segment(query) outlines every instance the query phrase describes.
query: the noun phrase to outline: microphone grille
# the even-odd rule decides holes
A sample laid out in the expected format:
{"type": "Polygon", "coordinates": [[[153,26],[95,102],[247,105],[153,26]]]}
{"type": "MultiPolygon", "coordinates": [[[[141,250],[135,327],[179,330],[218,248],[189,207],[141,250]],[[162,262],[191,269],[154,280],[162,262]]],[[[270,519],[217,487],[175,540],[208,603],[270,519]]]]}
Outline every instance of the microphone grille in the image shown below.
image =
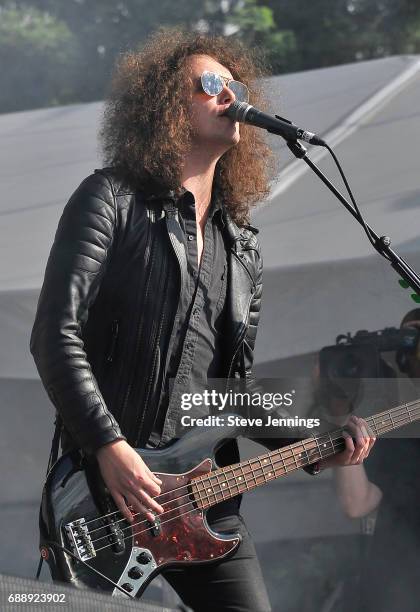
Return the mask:
{"type": "Polygon", "coordinates": [[[243,121],[250,106],[249,104],[235,100],[227,109],[223,114],[234,120],[239,122],[243,121]]]}

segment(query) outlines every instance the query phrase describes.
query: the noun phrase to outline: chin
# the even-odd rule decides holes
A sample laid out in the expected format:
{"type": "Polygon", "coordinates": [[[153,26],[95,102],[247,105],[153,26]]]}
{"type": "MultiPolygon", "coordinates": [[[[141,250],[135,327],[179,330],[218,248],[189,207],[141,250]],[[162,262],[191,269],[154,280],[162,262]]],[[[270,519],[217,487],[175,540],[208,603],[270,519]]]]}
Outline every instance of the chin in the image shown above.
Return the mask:
{"type": "Polygon", "coordinates": [[[231,138],[229,140],[226,144],[228,144],[228,147],[231,148],[239,143],[240,139],[240,137],[238,133],[231,138]]]}
{"type": "Polygon", "coordinates": [[[225,137],[225,142],[230,144],[232,146],[239,143],[240,139],[240,135],[239,130],[235,129],[235,131],[230,133],[231,134],[225,134],[226,138],[225,137]]]}

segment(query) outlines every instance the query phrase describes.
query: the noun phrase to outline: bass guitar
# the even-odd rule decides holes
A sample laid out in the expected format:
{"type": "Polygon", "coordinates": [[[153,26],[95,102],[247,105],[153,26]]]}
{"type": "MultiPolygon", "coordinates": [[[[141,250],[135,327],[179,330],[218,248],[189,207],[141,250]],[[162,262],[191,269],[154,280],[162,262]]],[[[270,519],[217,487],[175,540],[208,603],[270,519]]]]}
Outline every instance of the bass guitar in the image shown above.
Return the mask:
{"type": "MultiPolygon", "coordinates": [[[[114,596],[139,597],[147,585],[162,569],[172,566],[210,562],[222,559],[235,551],[240,543],[240,534],[217,534],[206,523],[206,510],[217,503],[260,486],[344,449],[343,429],[304,439],[284,447],[220,469],[215,462],[214,454],[224,439],[238,437],[238,428],[200,428],[193,429],[169,446],[161,449],[137,449],[139,454],[148,466],[162,481],[161,492],[157,499],[165,511],[150,522],[138,514],[130,525],[116,507],[102,480],[97,463],[89,462],[78,450],[68,453],[59,458],[48,473],[43,490],[40,512],[40,553],[48,563],[53,579],[72,583],[76,587],[89,587],[110,591],[114,596]]],[[[420,419],[420,399],[365,418],[376,437],[420,419]]]]}

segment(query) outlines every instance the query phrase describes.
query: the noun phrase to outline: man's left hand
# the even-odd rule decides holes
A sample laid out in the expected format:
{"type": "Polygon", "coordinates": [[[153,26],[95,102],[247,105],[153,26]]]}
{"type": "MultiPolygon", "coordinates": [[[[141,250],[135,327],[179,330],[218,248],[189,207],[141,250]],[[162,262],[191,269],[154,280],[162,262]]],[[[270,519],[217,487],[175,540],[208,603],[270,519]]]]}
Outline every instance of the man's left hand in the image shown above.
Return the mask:
{"type": "Polygon", "coordinates": [[[320,461],[320,467],[323,469],[329,467],[356,465],[362,464],[369,454],[376,440],[376,438],[366,421],[362,418],[351,415],[345,426],[345,430],[343,432],[343,436],[345,440],[345,449],[334,456],[328,457],[320,461]]]}

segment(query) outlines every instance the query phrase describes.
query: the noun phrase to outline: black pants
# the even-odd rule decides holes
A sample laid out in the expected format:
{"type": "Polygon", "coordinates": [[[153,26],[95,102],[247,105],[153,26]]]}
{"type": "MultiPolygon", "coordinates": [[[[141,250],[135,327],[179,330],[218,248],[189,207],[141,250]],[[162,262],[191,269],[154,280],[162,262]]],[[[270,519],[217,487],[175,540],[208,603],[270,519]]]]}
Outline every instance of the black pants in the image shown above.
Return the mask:
{"type": "Polygon", "coordinates": [[[175,590],[186,605],[190,607],[196,612],[254,612],[272,612],[256,552],[252,539],[241,515],[234,509],[224,506],[224,502],[209,511],[207,517],[208,523],[215,532],[239,532],[242,537],[242,541],[233,555],[226,559],[218,562],[183,568],[170,569],[163,572],[163,575],[175,590]]]}

